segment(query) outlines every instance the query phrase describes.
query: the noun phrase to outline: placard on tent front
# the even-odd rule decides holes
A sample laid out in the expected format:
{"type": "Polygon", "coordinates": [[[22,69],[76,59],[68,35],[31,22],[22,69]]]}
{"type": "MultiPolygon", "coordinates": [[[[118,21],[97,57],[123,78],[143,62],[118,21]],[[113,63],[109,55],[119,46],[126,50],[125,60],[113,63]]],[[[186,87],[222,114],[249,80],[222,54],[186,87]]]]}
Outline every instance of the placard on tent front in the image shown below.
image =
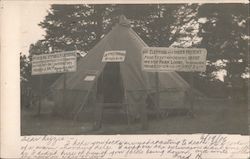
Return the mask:
{"type": "Polygon", "coordinates": [[[126,52],[125,50],[114,50],[112,51],[105,51],[104,56],[103,54],[102,62],[124,62],[125,58],[126,52]]]}
{"type": "Polygon", "coordinates": [[[175,71],[192,72],[196,71],[200,72],[204,72],[206,69],[206,59],[207,53],[206,49],[194,48],[174,48],[154,47],[146,47],[142,49],[142,70],[150,72],[164,72],[175,71]]]}

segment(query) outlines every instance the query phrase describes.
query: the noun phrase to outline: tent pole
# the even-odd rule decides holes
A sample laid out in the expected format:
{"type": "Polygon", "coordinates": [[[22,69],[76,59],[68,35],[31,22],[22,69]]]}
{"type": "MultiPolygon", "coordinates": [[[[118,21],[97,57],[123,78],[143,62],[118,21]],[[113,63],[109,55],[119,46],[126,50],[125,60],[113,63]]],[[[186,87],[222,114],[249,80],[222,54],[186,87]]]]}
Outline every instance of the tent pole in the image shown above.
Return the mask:
{"type": "Polygon", "coordinates": [[[66,89],[66,79],[67,81],[66,73],[64,73],[63,77],[64,75],[63,82],[63,108],[65,105],[66,100],[65,102],[66,95],[66,91],[65,93],[66,89]]]}
{"type": "Polygon", "coordinates": [[[98,100],[97,98],[98,103],[95,104],[95,111],[94,116],[95,120],[93,126],[93,130],[97,130],[101,128],[102,124],[103,112],[103,107],[104,99],[103,95],[104,93],[103,78],[103,71],[101,74],[101,90],[100,97],[98,94],[98,100]]]}
{"type": "Polygon", "coordinates": [[[66,87],[66,72],[64,71],[66,71],[65,67],[66,59],[64,56],[64,67],[63,80],[63,97],[62,95],[63,98],[62,103],[63,101],[62,105],[63,103],[63,107],[65,107],[65,104],[66,100],[65,102],[66,94],[65,95],[66,87]]]}
{"type": "Polygon", "coordinates": [[[190,87],[193,88],[194,82],[194,72],[190,72],[189,77],[190,87]]]}
{"type": "Polygon", "coordinates": [[[130,121],[129,106],[129,102],[128,101],[126,88],[124,86],[124,82],[123,77],[121,71],[121,64],[118,65],[120,65],[119,69],[120,79],[120,84],[123,90],[123,99],[122,104],[125,104],[126,111],[127,123],[129,127],[130,125],[130,121]]]}
{"type": "Polygon", "coordinates": [[[78,110],[76,113],[75,117],[74,115],[74,120],[76,121],[80,113],[84,107],[86,102],[89,97],[91,91],[89,90],[92,90],[93,86],[88,90],[88,91],[84,99],[83,100],[83,101],[78,110]]]}

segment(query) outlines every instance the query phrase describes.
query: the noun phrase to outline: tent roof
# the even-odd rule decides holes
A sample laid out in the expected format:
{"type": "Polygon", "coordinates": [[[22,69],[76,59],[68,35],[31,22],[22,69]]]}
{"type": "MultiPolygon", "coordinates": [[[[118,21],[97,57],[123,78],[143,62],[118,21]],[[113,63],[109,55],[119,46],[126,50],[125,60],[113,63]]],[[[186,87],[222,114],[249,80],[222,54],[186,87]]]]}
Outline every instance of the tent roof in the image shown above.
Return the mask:
{"type": "MultiPolygon", "coordinates": [[[[87,81],[83,81],[87,74],[95,74],[97,79],[104,67],[106,63],[102,62],[102,58],[105,51],[118,50],[125,50],[126,54],[125,61],[120,63],[121,69],[122,78],[124,83],[124,88],[127,90],[149,90],[155,88],[155,73],[143,71],[141,67],[141,50],[143,47],[147,47],[146,43],[130,28],[129,23],[126,19],[120,20],[120,24],[117,24],[97,45],[92,49],[89,52],[85,57],[78,61],[77,68],[77,72],[66,73],[66,89],[71,90],[86,90],[90,89],[94,82],[87,81]]],[[[175,88],[185,88],[189,87],[188,83],[184,80],[175,72],[169,72],[165,73],[159,72],[159,80],[161,89],[175,88]]],[[[53,84],[52,89],[63,89],[63,76],[62,76],[53,84]]]]}

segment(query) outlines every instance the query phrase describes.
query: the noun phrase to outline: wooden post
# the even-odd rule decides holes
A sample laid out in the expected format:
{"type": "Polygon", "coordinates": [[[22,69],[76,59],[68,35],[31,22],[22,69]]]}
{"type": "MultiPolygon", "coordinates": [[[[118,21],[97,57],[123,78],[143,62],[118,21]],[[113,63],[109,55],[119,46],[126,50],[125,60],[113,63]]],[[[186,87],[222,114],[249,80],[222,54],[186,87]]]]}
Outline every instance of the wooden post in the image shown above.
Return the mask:
{"type": "Polygon", "coordinates": [[[103,112],[103,103],[104,105],[103,100],[102,98],[98,100],[100,101],[99,102],[95,104],[95,119],[93,127],[93,130],[99,130],[102,126],[103,112]]]}
{"type": "Polygon", "coordinates": [[[155,99],[155,103],[154,101],[157,113],[157,118],[160,119],[161,118],[160,105],[160,90],[159,77],[159,73],[157,72],[155,72],[155,80],[156,88],[155,99]]]}
{"type": "Polygon", "coordinates": [[[148,128],[148,124],[147,113],[147,109],[145,105],[146,104],[142,104],[141,107],[141,115],[142,129],[144,130],[148,128]]]}
{"type": "Polygon", "coordinates": [[[124,102],[122,103],[124,103],[126,107],[126,111],[127,123],[129,127],[130,125],[130,117],[129,108],[129,104],[127,96],[127,92],[125,88],[124,91],[124,102]]]}
{"type": "MultiPolygon", "coordinates": [[[[104,98],[103,93],[104,95],[103,79],[103,71],[101,74],[101,92],[98,92],[101,94],[98,94],[97,98],[97,102],[95,104],[94,122],[93,126],[93,130],[98,130],[102,127],[103,111],[104,98]]],[[[97,86],[98,84],[98,79],[97,81],[97,86]]]]}
{"type": "Polygon", "coordinates": [[[160,96],[159,87],[159,75],[157,71],[155,74],[156,89],[156,93],[155,96],[156,94],[155,99],[156,97],[155,102],[157,109],[159,109],[159,107],[160,96]]]}
{"type": "Polygon", "coordinates": [[[189,80],[190,88],[191,88],[189,93],[188,91],[189,96],[189,100],[188,98],[190,105],[190,107],[189,110],[190,108],[189,113],[190,117],[194,117],[194,107],[193,109],[194,105],[194,99],[195,101],[194,91],[194,72],[190,72],[189,76],[189,80]]]}
{"type": "Polygon", "coordinates": [[[39,93],[38,106],[38,110],[37,115],[39,116],[41,112],[41,108],[42,102],[41,104],[42,96],[42,83],[43,83],[42,79],[42,75],[40,75],[39,78],[39,93]]]}

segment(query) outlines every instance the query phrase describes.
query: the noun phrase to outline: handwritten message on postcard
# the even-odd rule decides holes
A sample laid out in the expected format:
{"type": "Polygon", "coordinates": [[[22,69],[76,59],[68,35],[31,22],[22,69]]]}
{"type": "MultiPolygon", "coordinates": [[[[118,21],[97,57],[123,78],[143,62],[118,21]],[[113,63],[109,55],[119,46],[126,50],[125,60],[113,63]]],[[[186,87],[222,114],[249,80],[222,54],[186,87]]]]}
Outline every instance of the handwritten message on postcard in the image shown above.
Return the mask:
{"type": "Polygon", "coordinates": [[[22,145],[21,150],[21,158],[25,159],[30,158],[68,158],[76,159],[79,158],[99,158],[103,159],[108,158],[158,158],[185,159],[223,158],[238,159],[243,158],[247,159],[249,156],[249,136],[231,135],[218,135],[198,134],[196,135],[156,135],[152,136],[148,135],[128,136],[130,135],[102,136],[24,136],[21,140],[22,145]]]}

